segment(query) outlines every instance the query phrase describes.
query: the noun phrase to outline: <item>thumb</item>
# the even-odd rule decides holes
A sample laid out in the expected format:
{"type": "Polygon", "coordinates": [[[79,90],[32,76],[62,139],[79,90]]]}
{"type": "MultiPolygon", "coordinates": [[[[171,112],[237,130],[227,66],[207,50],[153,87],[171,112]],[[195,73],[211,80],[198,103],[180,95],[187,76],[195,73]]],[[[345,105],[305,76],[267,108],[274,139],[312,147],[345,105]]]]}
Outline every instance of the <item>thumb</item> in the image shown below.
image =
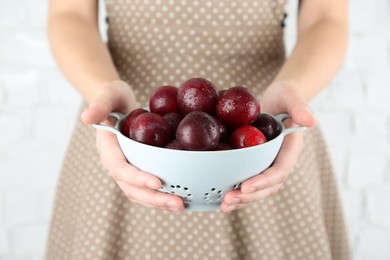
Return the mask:
{"type": "Polygon", "coordinates": [[[107,119],[107,118],[112,110],[113,106],[113,102],[112,97],[103,91],[101,92],[95,96],[90,105],[81,115],[81,120],[86,124],[95,124],[100,123],[107,119]]]}
{"type": "Polygon", "coordinates": [[[303,98],[295,96],[287,101],[286,107],[288,112],[292,118],[293,122],[298,125],[308,127],[312,127],[316,124],[316,120],[313,114],[303,98]]]}

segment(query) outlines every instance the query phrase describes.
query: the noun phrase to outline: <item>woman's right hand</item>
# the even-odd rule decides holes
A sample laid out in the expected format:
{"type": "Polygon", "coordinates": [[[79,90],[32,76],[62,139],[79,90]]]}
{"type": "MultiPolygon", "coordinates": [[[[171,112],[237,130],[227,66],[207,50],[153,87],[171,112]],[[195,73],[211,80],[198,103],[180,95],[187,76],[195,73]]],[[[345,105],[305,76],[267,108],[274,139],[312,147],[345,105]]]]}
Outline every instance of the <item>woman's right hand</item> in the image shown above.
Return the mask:
{"type": "MultiPolygon", "coordinates": [[[[97,130],[96,139],[96,143],[102,164],[108,171],[123,192],[132,202],[149,207],[169,210],[173,212],[181,212],[185,209],[182,199],[177,196],[163,193],[158,191],[162,184],[160,180],[155,176],[149,173],[144,172],[129,164],[122,152],[118,143],[115,135],[107,131],[101,130],[97,130]]],[[[109,118],[109,114],[114,111],[126,114],[134,109],[138,107],[135,96],[131,87],[125,82],[118,80],[109,83],[99,90],[90,103],[90,106],[82,113],[81,118],[85,124],[95,124],[100,123],[113,125],[109,118]]]]}

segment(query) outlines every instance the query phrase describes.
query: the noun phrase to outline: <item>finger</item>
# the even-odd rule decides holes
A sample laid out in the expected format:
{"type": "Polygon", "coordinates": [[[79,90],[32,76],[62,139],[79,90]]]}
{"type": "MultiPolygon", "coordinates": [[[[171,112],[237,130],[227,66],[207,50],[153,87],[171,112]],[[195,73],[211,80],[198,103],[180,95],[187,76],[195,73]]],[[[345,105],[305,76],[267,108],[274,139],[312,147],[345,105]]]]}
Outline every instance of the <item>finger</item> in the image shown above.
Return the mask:
{"type": "Polygon", "coordinates": [[[223,202],[224,203],[231,205],[236,205],[248,203],[252,202],[258,199],[260,199],[266,197],[279,189],[282,184],[277,184],[270,187],[254,192],[245,194],[241,192],[238,190],[232,191],[226,194],[226,195],[223,202]]]}
{"type": "Polygon", "coordinates": [[[243,183],[241,189],[242,193],[252,193],[256,191],[268,188],[281,183],[285,182],[289,174],[298,160],[299,154],[303,147],[302,133],[293,133],[286,137],[278,154],[274,162],[270,168],[266,170],[262,173],[248,180],[243,183]]]}
{"type": "Polygon", "coordinates": [[[250,194],[260,190],[263,190],[278,184],[283,183],[287,179],[289,170],[288,167],[281,164],[277,162],[273,162],[275,163],[268,169],[262,173],[248,180],[243,183],[241,189],[242,193],[246,194],[250,194]]]}
{"type": "Polygon", "coordinates": [[[111,111],[112,113],[113,107],[113,103],[115,102],[112,97],[112,96],[106,93],[104,92],[106,91],[101,91],[93,100],[88,108],[81,114],[81,118],[84,123],[87,124],[94,124],[103,122],[108,116],[111,111]]]}
{"type": "Polygon", "coordinates": [[[136,106],[135,96],[130,87],[125,83],[121,81],[116,81],[108,85],[100,89],[100,90],[94,97],[91,102],[89,107],[81,114],[82,121],[86,124],[94,124],[103,122],[108,116],[110,112],[115,111],[125,113],[129,112],[130,106],[136,106]]]}
{"type": "Polygon", "coordinates": [[[276,194],[279,190],[282,185],[283,184],[277,184],[275,185],[270,187],[262,190],[257,191],[253,193],[247,194],[240,194],[236,199],[235,197],[234,202],[238,205],[242,204],[246,204],[251,203],[258,200],[267,198],[272,196],[276,194]]]}
{"type": "Polygon", "coordinates": [[[289,113],[292,117],[292,120],[297,124],[301,126],[309,127],[309,128],[314,126],[316,124],[316,120],[314,116],[307,105],[305,103],[301,102],[293,105],[289,107],[289,113]]]}
{"type": "Polygon", "coordinates": [[[150,207],[163,209],[167,209],[174,212],[182,212],[184,209],[184,204],[181,198],[175,195],[168,194],[157,191],[133,186],[121,181],[118,181],[117,184],[128,198],[135,203],[150,207]]]}
{"type": "Polygon", "coordinates": [[[281,104],[280,109],[287,111],[289,115],[291,115],[294,122],[295,123],[302,126],[310,127],[314,126],[316,120],[313,114],[308,106],[306,101],[300,92],[297,91],[292,88],[286,90],[286,93],[282,96],[281,100],[281,104]]]}
{"type": "Polygon", "coordinates": [[[236,194],[232,193],[228,195],[231,195],[227,197],[226,198],[221,205],[221,210],[225,212],[226,212],[242,208],[248,204],[258,200],[268,198],[274,196],[279,190],[282,185],[283,184],[279,184],[263,190],[262,190],[249,194],[244,194],[240,193],[236,194]]]}
{"type": "Polygon", "coordinates": [[[236,205],[237,206],[239,202],[240,201],[235,201],[235,198],[239,198],[237,197],[242,193],[240,189],[236,189],[236,190],[229,191],[224,197],[224,199],[222,203],[221,204],[220,209],[224,212],[228,212],[237,209],[236,205]]]}
{"type": "Polygon", "coordinates": [[[226,212],[228,212],[242,208],[247,205],[241,203],[241,201],[239,198],[240,194],[241,195],[243,194],[239,191],[241,190],[235,190],[226,194],[226,195],[223,202],[222,202],[220,207],[221,211],[226,212]]]}
{"type": "Polygon", "coordinates": [[[221,211],[226,213],[236,210],[244,208],[244,207],[248,205],[244,205],[240,204],[238,205],[233,205],[221,204],[221,208],[220,206],[221,211]]]}
{"type": "Polygon", "coordinates": [[[228,192],[224,197],[223,203],[230,204],[237,204],[239,203],[235,203],[234,200],[236,197],[237,199],[239,195],[242,194],[241,190],[237,189],[238,190],[233,190],[228,192]]]}
{"type": "Polygon", "coordinates": [[[307,103],[301,92],[294,87],[288,85],[282,84],[277,84],[273,86],[266,90],[268,96],[263,100],[263,111],[266,111],[272,114],[278,114],[286,112],[292,116],[294,122],[299,125],[308,127],[312,127],[316,122],[316,120],[307,104],[307,103]]]}
{"type": "Polygon", "coordinates": [[[119,181],[125,182],[131,185],[139,187],[146,187],[150,189],[159,189],[162,185],[161,181],[155,176],[151,174],[141,171],[135,167],[129,164],[126,159],[121,150],[115,135],[106,131],[98,130],[96,135],[98,149],[100,156],[101,161],[103,165],[110,173],[114,180],[119,181]]]}

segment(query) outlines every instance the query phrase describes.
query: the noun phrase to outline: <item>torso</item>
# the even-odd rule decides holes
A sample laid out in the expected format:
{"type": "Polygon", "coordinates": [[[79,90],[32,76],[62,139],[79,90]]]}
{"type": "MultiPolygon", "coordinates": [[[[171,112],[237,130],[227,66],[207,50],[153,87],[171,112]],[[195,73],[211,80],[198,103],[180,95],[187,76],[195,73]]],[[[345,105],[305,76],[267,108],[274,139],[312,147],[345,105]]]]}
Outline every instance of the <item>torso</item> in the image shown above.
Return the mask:
{"type": "Polygon", "coordinates": [[[271,82],[284,60],[283,29],[282,25],[284,17],[284,1],[262,0],[251,1],[233,0],[218,1],[210,0],[187,1],[181,0],[155,0],[151,1],[143,0],[107,0],[109,46],[116,65],[123,79],[127,81],[134,89],[141,103],[145,103],[152,89],[167,84],[179,86],[186,79],[197,76],[208,78],[220,88],[226,88],[238,85],[243,85],[249,87],[258,95],[271,82]]]}

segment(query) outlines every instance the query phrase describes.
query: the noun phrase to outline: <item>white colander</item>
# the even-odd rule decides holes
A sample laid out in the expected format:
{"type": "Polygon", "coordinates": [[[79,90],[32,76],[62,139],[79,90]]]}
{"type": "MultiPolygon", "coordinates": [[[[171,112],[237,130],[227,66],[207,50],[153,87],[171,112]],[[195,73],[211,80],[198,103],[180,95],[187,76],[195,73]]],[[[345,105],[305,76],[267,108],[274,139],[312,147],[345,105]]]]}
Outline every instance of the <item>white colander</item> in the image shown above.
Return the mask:
{"type": "Polygon", "coordinates": [[[162,148],[143,144],[130,139],[122,134],[119,129],[123,121],[126,116],[116,112],[109,114],[118,120],[114,127],[99,124],[95,124],[94,127],[114,133],[125,156],[129,162],[134,166],[145,172],[151,173],[160,178],[163,184],[159,191],[177,195],[183,198],[187,210],[192,211],[209,211],[218,209],[226,193],[231,190],[240,188],[243,181],[260,173],[266,169],[271,165],[278,153],[285,136],[291,133],[306,129],[303,127],[298,127],[286,128],[282,121],[290,117],[288,114],[281,114],[274,117],[280,126],[281,132],[276,138],[263,144],[246,148],[221,151],[187,151],[162,148]]]}

